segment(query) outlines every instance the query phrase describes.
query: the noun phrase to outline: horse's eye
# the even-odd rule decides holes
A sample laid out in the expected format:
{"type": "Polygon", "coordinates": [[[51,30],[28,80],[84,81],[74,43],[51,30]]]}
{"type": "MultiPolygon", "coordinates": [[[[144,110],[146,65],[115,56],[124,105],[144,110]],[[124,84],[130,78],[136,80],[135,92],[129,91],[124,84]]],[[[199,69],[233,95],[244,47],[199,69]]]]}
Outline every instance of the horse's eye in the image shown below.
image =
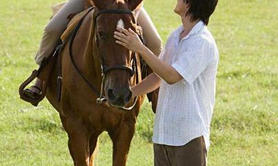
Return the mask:
{"type": "Polygon", "coordinates": [[[105,33],[101,31],[101,32],[98,33],[99,38],[103,40],[105,39],[105,33]]]}

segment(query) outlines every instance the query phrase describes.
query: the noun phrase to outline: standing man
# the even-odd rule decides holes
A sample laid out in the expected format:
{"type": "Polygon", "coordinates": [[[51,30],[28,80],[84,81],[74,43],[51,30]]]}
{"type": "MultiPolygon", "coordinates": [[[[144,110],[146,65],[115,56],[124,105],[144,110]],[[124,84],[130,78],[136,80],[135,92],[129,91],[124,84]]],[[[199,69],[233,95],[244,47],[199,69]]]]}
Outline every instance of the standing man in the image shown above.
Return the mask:
{"type": "Polygon", "coordinates": [[[213,37],[207,28],[210,16],[214,11],[217,4],[218,0],[177,0],[177,4],[174,10],[181,18],[182,26],[178,27],[169,37],[164,50],[158,59],[148,48],[143,45],[138,37],[132,30],[120,29],[116,31],[114,36],[117,43],[133,51],[138,52],[154,72],[136,86],[132,88],[133,95],[136,96],[148,93],[160,87],[158,102],[153,134],[154,150],[154,166],[206,166],[207,151],[209,147],[210,126],[215,100],[216,77],[218,62],[218,50],[215,41],[213,37]]]}

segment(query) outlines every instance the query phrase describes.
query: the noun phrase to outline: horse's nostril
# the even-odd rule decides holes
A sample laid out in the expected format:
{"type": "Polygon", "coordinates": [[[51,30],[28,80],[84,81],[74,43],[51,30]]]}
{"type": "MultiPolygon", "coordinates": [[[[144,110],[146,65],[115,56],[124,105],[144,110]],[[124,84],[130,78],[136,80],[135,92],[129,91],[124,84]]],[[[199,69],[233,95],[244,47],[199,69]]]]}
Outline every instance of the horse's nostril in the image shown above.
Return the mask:
{"type": "Polygon", "coordinates": [[[125,103],[128,103],[132,96],[132,92],[129,90],[127,94],[124,99],[125,103]]]}
{"type": "Polygon", "coordinates": [[[113,89],[108,89],[108,96],[109,100],[115,100],[115,98],[116,98],[114,94],[113,89]]]}
{"type": "Polygon", "coordinates": [[[111,89],[113,88],[109,89],[108,88],[107,94],[108,92],[108,98],[110,102],[114,105],[122,106],[128,103],[129,103],[129,102],[132,97],[132,91],[131,93],[130,89],[126,88],[122,88],[118,90],[116,89],[111,89]]]}

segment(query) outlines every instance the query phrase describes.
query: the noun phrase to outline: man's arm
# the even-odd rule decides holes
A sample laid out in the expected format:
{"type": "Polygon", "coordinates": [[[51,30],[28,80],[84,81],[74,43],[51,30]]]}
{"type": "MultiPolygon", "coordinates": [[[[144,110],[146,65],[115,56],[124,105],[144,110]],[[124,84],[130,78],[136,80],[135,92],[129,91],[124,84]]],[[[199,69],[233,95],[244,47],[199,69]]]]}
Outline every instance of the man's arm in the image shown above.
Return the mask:
{"type": "Polygon", "coordinates": [[[140,54],[145,61],[155,73],[169,84],[173,84],[183,79],[182,77],[172,66],[161,60],[150,51],[147,47],[143,45],[138,36],[133,30],[129,29],[130,30],[122,29],[116,29],[119,31],[115,31],[114,36],[116,40],[116,44],[117,43],[129,49],[130,50],[140,53],[140,54]]]}
{"type": "Polygon", "coordinates": [[[169,84],[173,84],[183,79],[182,77],[172,66],[161,60],[150,51],[147,47],[143,46],[140,50],[139,52],[142,57],[145,61],[156,74],[158,75],[169,84]]]}
{"type": "Polygon", "coordinates": [[[157,89],[158,87],[159,89],[161,79],[154,73],[153,73],[148,76],[141,82],[133,87],[131,89],[133,96],[138,96],[146,94],[151,92],[157,89]]]}

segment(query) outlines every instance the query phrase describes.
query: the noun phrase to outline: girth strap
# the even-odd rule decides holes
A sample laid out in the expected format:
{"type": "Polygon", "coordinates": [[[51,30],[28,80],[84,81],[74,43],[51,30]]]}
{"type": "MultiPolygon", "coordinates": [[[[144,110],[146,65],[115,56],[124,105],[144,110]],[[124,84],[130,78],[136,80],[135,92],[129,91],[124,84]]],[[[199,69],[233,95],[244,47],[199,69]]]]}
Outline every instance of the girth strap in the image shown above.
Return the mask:
{"type": "Polygon", "coordinates": [[[63,80],[62,73],[62,56],[60,54],[63,49],[64,49],[65,45],[66,44],[61,42],[63,41],[59,41],[59,45],[57,46],[54,54],[52,55],[55,56],[56,56],[57,60],[57,66],[56,64],[57,70],[57,99],[59,103],[61,99],[62,83],[62,78],[63,80]]]}

